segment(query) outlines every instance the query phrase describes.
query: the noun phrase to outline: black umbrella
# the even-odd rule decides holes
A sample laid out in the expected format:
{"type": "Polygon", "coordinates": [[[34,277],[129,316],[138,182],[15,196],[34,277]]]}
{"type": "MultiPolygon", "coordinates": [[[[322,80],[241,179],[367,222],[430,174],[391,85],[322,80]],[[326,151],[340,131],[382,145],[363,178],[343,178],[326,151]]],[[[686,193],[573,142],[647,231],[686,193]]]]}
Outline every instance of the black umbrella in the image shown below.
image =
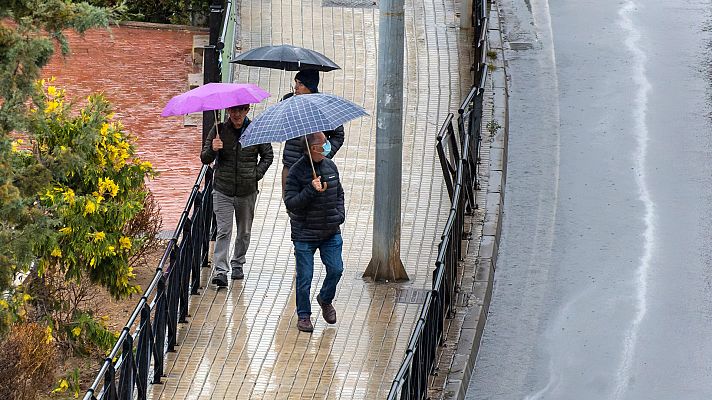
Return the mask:
{"type": "Polygon", "coordinates": [[[250,66],[262,67],[292,71],[307,70],[330,71],[341,68],[337,64],[322,54],[313,50],[289,45],[273,45],[252,49],[239,55],[229,62],[250,66]]]}

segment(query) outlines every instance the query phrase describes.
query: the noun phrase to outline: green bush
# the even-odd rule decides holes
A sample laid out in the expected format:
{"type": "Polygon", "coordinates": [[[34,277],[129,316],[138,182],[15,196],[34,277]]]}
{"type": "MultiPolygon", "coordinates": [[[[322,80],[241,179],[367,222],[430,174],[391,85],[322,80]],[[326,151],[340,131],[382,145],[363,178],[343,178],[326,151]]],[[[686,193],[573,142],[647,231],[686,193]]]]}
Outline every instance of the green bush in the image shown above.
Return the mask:
{"type": "Polygon", "coordinates": [[[147,22],[192,25],[205,25],[209,12],[210,0],[97,0],[89,0],[88,2],[93,5],[103,7],[119,7],[123,6],[124,13],[123,18],[133,20],[147,22]]]}

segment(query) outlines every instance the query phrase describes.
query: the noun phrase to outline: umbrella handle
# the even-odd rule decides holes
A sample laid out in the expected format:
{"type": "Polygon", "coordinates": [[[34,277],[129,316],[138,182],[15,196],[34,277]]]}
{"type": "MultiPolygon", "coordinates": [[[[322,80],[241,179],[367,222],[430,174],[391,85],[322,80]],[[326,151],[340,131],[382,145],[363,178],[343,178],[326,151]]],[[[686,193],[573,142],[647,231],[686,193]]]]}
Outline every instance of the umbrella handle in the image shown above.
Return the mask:
{"type": "MultiPolygon", "coordinates": [[[[313,179],[316,179],[317,177],[313,163],[313,161],[309,147],[308,141],[306,135],[304,137],[308,156],[310,161],[310,165],[312,170],[313,175],[313,179]]],[[[326,182],[322,182],[324,188],[325,190],[328,186],[326,182]]]]}

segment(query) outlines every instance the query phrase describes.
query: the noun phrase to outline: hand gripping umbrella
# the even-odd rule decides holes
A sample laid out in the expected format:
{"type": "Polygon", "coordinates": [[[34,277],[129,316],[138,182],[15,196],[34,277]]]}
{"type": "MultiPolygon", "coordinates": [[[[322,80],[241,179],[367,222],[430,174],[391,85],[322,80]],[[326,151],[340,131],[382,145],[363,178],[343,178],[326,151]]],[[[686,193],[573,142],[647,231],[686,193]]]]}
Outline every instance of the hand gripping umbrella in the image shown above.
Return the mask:
{"type": "MultiPolygon", "coordinates": [[[[269,107],[252,121],[239,140],[243,147],[264,143],[277,142],[283,142],[296,137],[303,136],[308,147],[306,134],[334,129],[348,121],[368,114],[363,108],[350,101],[335,95],[318,93],[293,96],[274,105],[269,107]]],[[[313,177],[316,178],[313,162],[311,162],[313,177]]],[[[309,156],[311,161],[311,155],[308,151],[309,156]]]]}

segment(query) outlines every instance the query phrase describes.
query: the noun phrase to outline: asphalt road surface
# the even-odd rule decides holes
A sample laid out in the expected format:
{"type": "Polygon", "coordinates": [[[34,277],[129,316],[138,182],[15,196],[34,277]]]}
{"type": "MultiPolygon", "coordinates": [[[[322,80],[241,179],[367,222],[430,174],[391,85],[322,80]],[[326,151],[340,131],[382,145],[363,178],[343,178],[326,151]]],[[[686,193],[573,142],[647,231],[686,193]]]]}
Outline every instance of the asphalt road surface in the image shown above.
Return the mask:
{"type": "Polygon", "coordinates": [[[510,142],[504,225],[490,314],[467,398],[480,400],[543,399],[712,399],[712,232],[711,122],[712,3],[708,0],[500,0],[505,38],[511,48],[505,51],[510,79],[510,142]]]}

